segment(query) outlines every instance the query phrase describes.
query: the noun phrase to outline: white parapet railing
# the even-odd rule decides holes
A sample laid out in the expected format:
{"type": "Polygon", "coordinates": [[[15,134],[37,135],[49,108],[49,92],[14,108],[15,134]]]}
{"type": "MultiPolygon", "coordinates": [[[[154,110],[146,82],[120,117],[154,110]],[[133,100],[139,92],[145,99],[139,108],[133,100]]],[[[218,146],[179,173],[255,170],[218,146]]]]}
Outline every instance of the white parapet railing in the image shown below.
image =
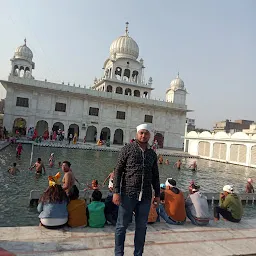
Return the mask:
{"type": "MultiPolygon", "coordinates": [[[[110,92],[101,91],[89,89],[82,88],[63,84],[53,83],[46,81],[42,81],[33,79],[29,79],[12,76],[10,76],[7,82],[17,83],[23,85],[27,85],[39,88],[46,88],[52,90],[63,91],[61,92],[75,93],[79,95],[85,95],[93,97],[103,98],[107,99],[127,102],[131,102],[144,105],[148,105],[157,107],[161,108],[174,109],[178,111],[183,111],[181,112],[187,111],[187,106],[164,101],[149,99],[138,97],[132,97],[128,95],[118,94],[110,92]]],[[[6,81],[1,81],[4,82],[6,81]]]]}

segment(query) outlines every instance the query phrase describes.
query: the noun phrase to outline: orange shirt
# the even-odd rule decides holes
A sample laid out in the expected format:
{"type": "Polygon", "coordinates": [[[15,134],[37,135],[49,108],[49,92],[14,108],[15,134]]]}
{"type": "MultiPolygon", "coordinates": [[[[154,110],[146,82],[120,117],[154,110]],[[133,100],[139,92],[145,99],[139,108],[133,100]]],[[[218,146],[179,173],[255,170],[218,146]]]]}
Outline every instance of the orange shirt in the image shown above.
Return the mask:
{"type": "Polygon", "coordinates": [[[179,194],[175,194],[175,193],[168,189],[169,190],[165,190],[165,210],[168,216],[172,219],[176,221],[184,221],[186,217],[185,205],[185,201],[183,193],[180,191],[179,190],[179,194]]]}
{"type": "Polygon", "coordinates": [[[87,226],[86,206],[85,200],[79,199],[75,199],[77,200],[71,200],[68,205],[67,207],[68,211],[68,225],[71,227],[87,226]]]}
{"type": "Polygon", "coordinates": [[[158,216],[157,213],[156,209],[153,204],[151,204],[150,213],[149,211],[148,221],[149,223],[153,223],[156,222],[158,216]]]}

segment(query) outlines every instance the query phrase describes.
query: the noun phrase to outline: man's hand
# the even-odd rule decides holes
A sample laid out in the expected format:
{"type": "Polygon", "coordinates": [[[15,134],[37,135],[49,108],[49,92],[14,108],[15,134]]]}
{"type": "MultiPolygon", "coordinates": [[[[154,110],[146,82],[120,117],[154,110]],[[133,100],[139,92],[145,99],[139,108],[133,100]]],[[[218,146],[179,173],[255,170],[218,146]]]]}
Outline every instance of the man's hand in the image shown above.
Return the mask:
{"type": "Polygon", "coordinates": [[[121,202],[121,199],[119,194],[118,193],[114,193],[113,196],[112,202],[116,205],[119,206],[121,202]]]}
{"type": "Polygon", "coordinates": [[[160,201],[160,197],[155,197],[153,201],[153,204],[156,209],[159,205],[160,201]]]}

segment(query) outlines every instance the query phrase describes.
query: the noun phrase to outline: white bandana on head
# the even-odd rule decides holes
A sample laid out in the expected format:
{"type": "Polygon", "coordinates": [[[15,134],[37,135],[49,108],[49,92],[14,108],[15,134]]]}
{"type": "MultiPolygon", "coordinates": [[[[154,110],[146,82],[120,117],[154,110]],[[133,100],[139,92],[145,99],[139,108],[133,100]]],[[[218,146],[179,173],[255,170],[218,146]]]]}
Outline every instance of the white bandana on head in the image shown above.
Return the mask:
{"type": "Polygon", "coordinates": [[[140,125],[136,127],[138,133],[140,130],[144,130],[143,129],[148,131],[151,132],[151,130],[150,125],[146,124],[140,124],[140,125]]]}
{"type": "Polygon", "coordinates": [[[165,184],[165,186],[173,187],[177,187],[169,183],[169,180],[174,180],[171,178],[167,178],[165,184]]]}
{"type": "Polygon", "coordinates": [[[230,193],[233,193],[234,190],[233,185],[226,185],[223,187],[223,191],[230,193]]]}

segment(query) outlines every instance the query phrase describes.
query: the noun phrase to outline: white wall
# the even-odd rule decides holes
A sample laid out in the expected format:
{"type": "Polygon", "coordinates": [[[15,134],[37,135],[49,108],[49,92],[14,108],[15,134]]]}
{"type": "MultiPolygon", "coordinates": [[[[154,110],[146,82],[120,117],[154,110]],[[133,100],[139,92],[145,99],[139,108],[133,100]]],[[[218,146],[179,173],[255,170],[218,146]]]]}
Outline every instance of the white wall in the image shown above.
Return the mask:
{"type": "Polygon", "coordinates": [[[40,120],[46,120],[50,130],[55,122],[60,122],[64,124],[66,134],[70,124],[77,124],[79,127],[80,139],[85,136],[87,130],[82,130],[82,124],[85,124],[86,126],[93,125],[97,128],[97,135],[99,138],[102,127],[108,127],[111,131],[111,143],[113,140],[115,130],[119,128],[123,130],[124,134],[124,143],[129,141],[134,137],[134,133],[136,126],[144,122],[145,115],[152,115],[153,119],[152,128],[156,131],[164,133],[164,147],[175,147],[182,148],[182,136],[184,136],[184,129],[186,114],[185,108],[180,110],[172,107],[175,105],[166,105],[166,102],[158,102],[144,99],[146,104],[141,105],[140,101],[134,101],[134,97],[128,97],[132,101],[124,101],[103,97],[79,94],[70,92],[62,92],[55,90],[51,90],[51,94],[47,88],[43,87],[24,86],[21,84],[12,84],[7,87],[7,96],[4,120],[4,124],[8,131],[12,131],[13,123],[16,118],[21,117],[27,120],[27,127],[34,125],[40,120]],[[22,97],[29,98],[29,108],[21,107],[16,107],[16,97],[22,97]],[[61,112],[55,111],[55,106],[56,102],[66,103],[66,112],[61,112]],[[99,108],[99,116],[89,116],[89,107],[94,107],[99,108]],[[116,119],[116,111],[123,111],[127,114],[125,120],[116,119]],[[151,101],[160,104],[157,108],[151,101]]]}

